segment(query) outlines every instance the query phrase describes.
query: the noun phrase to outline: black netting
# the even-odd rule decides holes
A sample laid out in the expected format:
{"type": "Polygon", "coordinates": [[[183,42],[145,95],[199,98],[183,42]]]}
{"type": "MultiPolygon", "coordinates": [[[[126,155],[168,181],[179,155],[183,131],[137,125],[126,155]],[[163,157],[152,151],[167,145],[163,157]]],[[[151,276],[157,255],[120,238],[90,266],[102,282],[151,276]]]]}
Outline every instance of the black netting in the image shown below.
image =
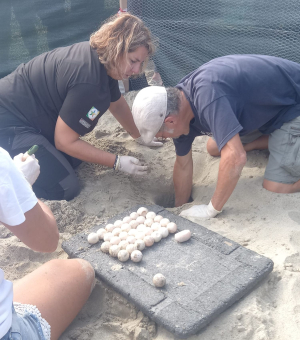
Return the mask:
{"type": "Polygon", "coordinates": [[[0,0],[0,77],[3,77],[12,71],[21,63],[28,61],[37,55],[57,47],[66,46],[78,42],[88,40],[91,33],[98,29],[102,21],[118,11],[119,5],[119,0],[0,0]]]}
{"type": "MultiPolygon", "coordinates": [[[[298,51],[300,44],[300,14],[298,1],[292,0],[191,0],[128,0],[128,8],[132,13],[141,17],[154,35],[159,38],[159,48],[154,58],[157,70],[161,75],[166,86],[175,85],[182,77],[209,60],[222,55],[246,53],[275,55],[295,61],[300,63],[300,57],[298,51]]],[[[0,78],[13,70],[22,62],[26,62],[36,55],[59,46],[63,46],[88,39],[91,32],[97,29],[102,21],[118,11],[120,0],[1,0],[0,13],[0,78]]],[[[144,86],[145,80],[143,78],[140,85],[144,86]]],[[[134,84],[139,87],[137,79],[134,84]]]]}
{"type": "Polygon", "coordinates": [[[166,86],[174,86],[184,76],[204,63],[216,57],[232,54],[260,54],[273,55],[300,62],[299,48],[300,44],[300,14],[298,1],[294,0],[189,0],[185,1],[177,0],[153,0],[149,1],[143,0],[129,0],[128,7],[132,14],[140,16],[151,30],[153,34],[159,38],[159,49],[154,58],[155,64],[166,86]]]}

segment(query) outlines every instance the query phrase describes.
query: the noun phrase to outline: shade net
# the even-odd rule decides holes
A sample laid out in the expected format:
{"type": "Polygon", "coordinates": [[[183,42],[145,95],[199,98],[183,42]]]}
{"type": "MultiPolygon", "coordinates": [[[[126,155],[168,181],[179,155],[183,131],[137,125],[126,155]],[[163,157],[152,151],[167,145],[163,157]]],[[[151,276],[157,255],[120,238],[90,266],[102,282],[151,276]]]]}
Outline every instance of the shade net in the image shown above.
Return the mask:
{"type": "Polygon", "coordinates": [[[181,78],[208,61],[217,57],[232,54],[260,54],[278,56],[300,63],[300,19],[299,2],[295,0],[189,0],[182,1],[177,0],[136,0],[128,2],[128,7],[132,14],[139,15],[159,40],[159,48],[154,58],[155,65],[162,78],[165,86],[174,86],[181,78]]]}
{"type": "Polygon", "coordinates": [[[74,43],[88,40],[91,33],[99,28],[99,27],[104,20],[118,11],[119,5],[119,0],[0,0],[0,78],[13,71],[19,64],[27,62],[35,56],[58,47],[67,46],[74,43]]]}
{"type": "MultiPolygon", "coordinates": [[[[165,86],[174,86],[184,76],[204,63],[216,57],[231,54],[264,54],[278,56],[300,62],[299,48],[300,44],[300,14],[298,0],[187,0],[183,1],[177,0],[128,0],[128,10],[143,19],[159,42],[159,48],[153,59],[157,70],[160,74],[165,86]]],[[[90,34],[100,26],[101,22],[111,15],[116,13],[119,7],[119,0],[0,0],[0,77],[4,76],[16,68],[20,63],[25,62],[39,54],[57,47],[70,45],[77,42],[88,40],[90,34]]],[[[137,88],[146,85],[144,77],[139,84],[139,79],[134,81],[137,88]]]]}

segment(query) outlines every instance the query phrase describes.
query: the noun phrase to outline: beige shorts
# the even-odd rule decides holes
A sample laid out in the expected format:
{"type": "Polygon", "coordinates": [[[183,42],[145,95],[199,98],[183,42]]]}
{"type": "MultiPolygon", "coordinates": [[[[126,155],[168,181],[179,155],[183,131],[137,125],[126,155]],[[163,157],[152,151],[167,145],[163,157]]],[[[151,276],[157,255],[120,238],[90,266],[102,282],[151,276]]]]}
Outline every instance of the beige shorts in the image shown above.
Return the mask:
{"type": "MultiPolygon", "coordinates": [[[[254,141],[255,140],[264,135],[258,130],[255,130],[243,136],[240,136],[240,137],[242,144],[247,144],[254,141]]],[[[215,140],[213,136],[212,135],[212,139],[215,140]]]]}
{"type": "Polygon", "coordinates": [[[288,122],[283,124],[281,128],[276,130],[270,134],[269,139],[268,146],[270,154],[268,163],[264,175],[265,179],[279,183],[292,184],[300,180],[300,116],[288,122]]]}

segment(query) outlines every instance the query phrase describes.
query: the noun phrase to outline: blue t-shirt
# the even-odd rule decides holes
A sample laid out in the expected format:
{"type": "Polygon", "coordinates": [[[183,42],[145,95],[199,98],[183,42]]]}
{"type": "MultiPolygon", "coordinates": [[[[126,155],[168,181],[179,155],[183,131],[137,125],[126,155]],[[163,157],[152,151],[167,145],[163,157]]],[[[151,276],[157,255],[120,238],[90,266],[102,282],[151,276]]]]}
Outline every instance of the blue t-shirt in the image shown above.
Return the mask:
{"type": "Polygon", "coordinates": [[[264,134],[268,134],[281,127],[283,123],[287,122],[300,115],[300,64],[280,58],[260,55],[231,55],[215,59],[205,64],[182,79],[176,87],[183,91],[191,106],[195,117],[190,124],[190,131],[188,135],[183,135],[174,140],[177,155],[182,156],[186,155],[190,150],[195,137],[205,134],[213,135],[220,151],[228,141],[238,133],[242,136],[258,129],[264,134]]]}

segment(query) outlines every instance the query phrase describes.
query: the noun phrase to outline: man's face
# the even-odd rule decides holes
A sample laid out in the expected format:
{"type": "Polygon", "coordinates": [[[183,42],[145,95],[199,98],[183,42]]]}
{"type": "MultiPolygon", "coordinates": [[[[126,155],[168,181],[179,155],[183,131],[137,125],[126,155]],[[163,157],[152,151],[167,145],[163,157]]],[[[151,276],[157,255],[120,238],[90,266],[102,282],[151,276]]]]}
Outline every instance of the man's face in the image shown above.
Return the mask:
{"type": "Polygon", "coordinates": [[[180,116],[168,116],[165,120],[163,125],[159,132],[156,135],[157,138],[164,138],[162,139],[169,138],[178,138],[182,135],[188,135],[190,130],[189,125],[184,124],[179,117],[180,116]]]}

